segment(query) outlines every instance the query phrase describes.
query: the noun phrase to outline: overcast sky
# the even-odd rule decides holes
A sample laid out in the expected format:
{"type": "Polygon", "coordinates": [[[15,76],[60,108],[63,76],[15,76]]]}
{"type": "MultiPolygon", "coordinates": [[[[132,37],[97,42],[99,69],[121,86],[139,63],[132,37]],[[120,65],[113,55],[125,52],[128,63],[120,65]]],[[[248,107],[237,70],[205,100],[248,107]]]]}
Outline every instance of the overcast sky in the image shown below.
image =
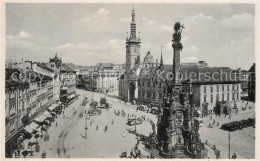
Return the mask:
{"type": "MultiPolygon", "coordinates": [[[[6,4],[6,58],[18,61],[24,60],[29,58],[30,60],[48,62],[50,57],[54,57],[55,53],[62,58],[63,62],[71,62],[78,65],[94,65],[100,62],[125,63],[125,46],[126,32],[130,31],[131,12],[133,4],[6,4]]],[[[255,61],[255,9],[254,4],[134,4],[136,15],[137,33],[140,32],[141,42],[141,58],[143,59],[149,49],[155,59],[160,57],[161,45],[164,45],[163,50],[164,64],[172,64],[173,51],[171,44],[174,23],[179,20],[185,27],[182,34],[183,50],[181,54],[181,62],[196,62],[200,60],[204,60],[211,66],[227,66],[235,69],[240,67],[248,70],[255,61]]]]}

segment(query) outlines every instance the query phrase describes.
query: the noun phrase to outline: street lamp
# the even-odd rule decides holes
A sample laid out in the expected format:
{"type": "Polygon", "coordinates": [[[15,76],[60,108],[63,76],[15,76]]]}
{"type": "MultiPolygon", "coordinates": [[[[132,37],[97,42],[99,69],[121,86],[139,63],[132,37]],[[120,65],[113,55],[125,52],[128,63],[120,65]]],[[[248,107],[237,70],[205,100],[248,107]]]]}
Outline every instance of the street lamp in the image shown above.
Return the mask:
{"type": "Polygon", "coordinates": [[[127,136],[124,130],[123,135],[122,137],[125,138],[126,146],[126,158],[127,156],[127,148],[128,150],[127,145],[127,136]]]}
{"type": "Polygon", "coordinates": [[[135,133],[136,131],[136,114],[135,116],[135,133]]]}

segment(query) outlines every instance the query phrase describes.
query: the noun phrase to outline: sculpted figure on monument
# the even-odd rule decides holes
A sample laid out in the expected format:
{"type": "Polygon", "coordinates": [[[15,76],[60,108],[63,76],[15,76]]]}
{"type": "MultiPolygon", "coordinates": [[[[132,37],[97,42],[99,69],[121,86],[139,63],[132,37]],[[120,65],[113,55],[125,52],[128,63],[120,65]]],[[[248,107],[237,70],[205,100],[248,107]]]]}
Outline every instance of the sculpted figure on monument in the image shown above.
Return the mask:
{"type": "Polygon", "coordinates": [[[174,48],[178,48],[182,50],[183,47],[181,41],[181,37],[182,29],[185,28],[184,25],[181,26],[180,22],[176,22],[174,28],[175,33],[173,35],[173,46],[174,48]]]}

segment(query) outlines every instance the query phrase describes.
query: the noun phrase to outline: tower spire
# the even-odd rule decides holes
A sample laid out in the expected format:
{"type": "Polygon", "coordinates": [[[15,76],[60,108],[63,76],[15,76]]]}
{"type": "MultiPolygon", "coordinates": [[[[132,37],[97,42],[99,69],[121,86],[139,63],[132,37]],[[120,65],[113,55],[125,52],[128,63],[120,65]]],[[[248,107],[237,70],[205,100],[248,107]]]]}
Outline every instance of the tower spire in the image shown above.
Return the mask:
{"type": "Polygon", "coordinates": [[[137,40],[136,35],[136,30],[135,15],[135,11],[133,6],[132,12],[131,16],[132,14],[132,20],[130,25],[131,25],[130,29],[131,27],[130,39],[133,39],[131,40],[136,41],[137,40]]]}

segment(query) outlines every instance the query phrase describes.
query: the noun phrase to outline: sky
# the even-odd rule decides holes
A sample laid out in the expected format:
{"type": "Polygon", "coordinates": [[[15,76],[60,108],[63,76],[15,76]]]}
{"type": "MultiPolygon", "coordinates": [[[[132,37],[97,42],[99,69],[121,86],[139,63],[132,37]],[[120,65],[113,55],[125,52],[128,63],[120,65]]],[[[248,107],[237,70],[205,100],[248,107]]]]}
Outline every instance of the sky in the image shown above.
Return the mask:
{"type": "MultiPolygon", "coordinates": [[[[79,65],[94,65],[98,63],[112,63],[121,64],[125,63],[126,51],[125,42],[127,34],[130,30],[131,15],[133,4],[87,4],[82,3],[78,4],[52,4],[8,3],[6,6],[6,60],[11,60],[19,62],[27,59],[39,62],[47,62],[57,53],[58,57],[61,57],[63,62],[79,65]]],[[[230,67],[234,69],[240,68],[248,70],[255,61],[255,8],[254,4],[182,4],[173,3],[169,4],[164,3],[160,4],[147,4],[135,3],[134,7],[136,15],[136,20],[137,32],[141,39],[141,60],[149,50],[154,58],[160,60],[161,46],[163,45],[162,51],[165,64],[172,64],[173,56],[173,50],[171,46],[172,41],[173,27],[175,22],[181,22],[185,27],[182,33],[182,37],[183,49],[181,53],[181,62],[186,63],[191,62],[206,61],[209,66],[230,67]]]]}

